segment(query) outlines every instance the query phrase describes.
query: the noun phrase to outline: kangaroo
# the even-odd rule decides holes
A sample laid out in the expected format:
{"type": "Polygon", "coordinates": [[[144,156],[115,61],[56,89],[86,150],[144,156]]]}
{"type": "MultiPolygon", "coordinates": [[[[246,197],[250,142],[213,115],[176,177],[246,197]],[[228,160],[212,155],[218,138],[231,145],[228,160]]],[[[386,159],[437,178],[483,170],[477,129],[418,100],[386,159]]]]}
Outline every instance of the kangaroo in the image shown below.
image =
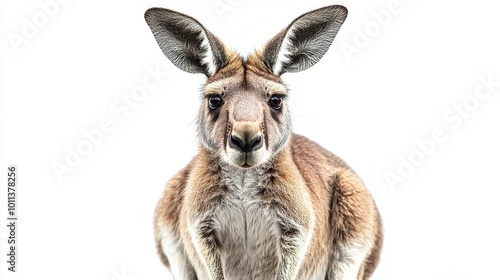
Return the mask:
{"type": "Polygon", "coordinates": [[[245,58],[225,47],[223,43],[195,19],[184,14],[163,8],[152,8],[146,11],[145,19],[162,51],[175,66],[190,73],[203,73],[208,77],[202,91],[202,102],[197,119],[199,151],[192,161],[169,181],[156,209],[154,222],[155,238],[159,255],[175,279],[207,279],[216,280],[277,279],[281,280],[304,279],[356,280],[369,279],[378,264],[382,245],[382,227],[379,213],[371,195],[355,172],[341,159],[307,138],[292,132],[290,111],[287,105],[288,91],[281,78],[284,73],[303,71],[317,63],[327,51],[347,16],[347,8],[335,5],[321,8],[301,15],[273,38],[261,49],[245,58]]]}

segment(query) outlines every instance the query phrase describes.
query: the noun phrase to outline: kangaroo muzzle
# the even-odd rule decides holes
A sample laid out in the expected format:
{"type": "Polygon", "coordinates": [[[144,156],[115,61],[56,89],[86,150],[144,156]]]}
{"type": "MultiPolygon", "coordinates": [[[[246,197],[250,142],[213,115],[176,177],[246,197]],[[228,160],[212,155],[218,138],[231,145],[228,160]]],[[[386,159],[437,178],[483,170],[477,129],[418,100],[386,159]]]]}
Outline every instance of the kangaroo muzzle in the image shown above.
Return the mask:
{"type": "Polygon", "coordinates": [[[260,125],[256,122],[235,122],[233,125],[233,129],[230,136],[228,140],[229,147],[237,150],[243,153],[249,153],[257,150],[261,148],[263,144],[262,134],[260,130],[260,125]]]}

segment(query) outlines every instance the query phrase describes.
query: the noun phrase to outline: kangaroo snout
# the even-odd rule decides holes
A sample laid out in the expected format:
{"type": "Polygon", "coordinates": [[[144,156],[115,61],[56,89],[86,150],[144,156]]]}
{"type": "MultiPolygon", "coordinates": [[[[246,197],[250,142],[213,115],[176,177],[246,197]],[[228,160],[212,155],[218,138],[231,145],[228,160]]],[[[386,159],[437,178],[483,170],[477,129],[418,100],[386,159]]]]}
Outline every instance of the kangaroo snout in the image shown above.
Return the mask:
{"type": "Polygon", "coordinates": [[[260,127],[257,123],[243,122],[238,122],[233,125],[233,130],[229,139],[229,143],[228,143],[230,147],[244,153],[248,153],[259,149],[263,146],[263,142],[262,135],[260,131],[260,127]]]}
{"type": "Polygon", "coordinates": [[[260,121],[256,120],[257,121],[233,121],[232,126],[231,124],[232,129],[225,144],[228,148],[226,150],[225,157],[228,162],[239,167],[246,168],[257,166],[269,158],[269,151],[262,148],[265,144],[264,133],[261,129],[260,121]]]}
{"type": "Polygon", "coordinates": [[[262,139],[260,135],[254,138],[249,140],[249,138],[243,139],[234,134],[232,134],[230,139],[229,144],[230,147],[246,153],[259,149],[262,145],[262,139]]]}

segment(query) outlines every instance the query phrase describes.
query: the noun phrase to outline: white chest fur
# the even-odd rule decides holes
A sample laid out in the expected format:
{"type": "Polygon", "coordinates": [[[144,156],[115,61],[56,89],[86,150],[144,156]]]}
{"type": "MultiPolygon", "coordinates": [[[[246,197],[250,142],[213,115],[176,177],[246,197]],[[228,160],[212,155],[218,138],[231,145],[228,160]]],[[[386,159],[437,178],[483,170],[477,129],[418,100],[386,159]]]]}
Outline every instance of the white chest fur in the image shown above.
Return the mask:
{"type": "Polygon", "coordinates": [[[279,249],[278,243],[280,232],[278,225],[278,219],[267,202],[261,199],[263,191],[259,171],[245,170],[240,169],[229,173],[223,177],[223,184],[227,186],[227,194],[221,207],[213,214],[214,224],[214,231],[221,246],[221,258],[227,279],[233,279],[237,276],[241,279],[272,279],[272,275],[275,275],[279,260],[279,249]]]}

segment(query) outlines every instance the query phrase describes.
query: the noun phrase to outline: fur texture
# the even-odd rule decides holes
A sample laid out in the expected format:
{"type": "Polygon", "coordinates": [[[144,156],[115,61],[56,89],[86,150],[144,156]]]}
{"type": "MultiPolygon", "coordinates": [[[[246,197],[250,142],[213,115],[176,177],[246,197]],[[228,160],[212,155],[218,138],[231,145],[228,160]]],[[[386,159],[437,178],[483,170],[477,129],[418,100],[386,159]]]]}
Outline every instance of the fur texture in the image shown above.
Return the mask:
{"type": "Polygon", "coordinates": [[[329,6],[301,15],[277,35],[262,49],[244,59],[224,46],[217,38],[193,18],[167,9],[153,8],[147,11],[145,17],[162,51],[177,67],[188,72],[205,74],[208,78],[203,90],[204,99],[199,111],[197,126],[200,142],[199,154],[169,182],[155,212],[155,237],[160,257],[176,279],[274,279],[285,280],[300,279],[361,280],[368,279],[377,265],[382,245],[382,228],[380,216],[373,199],[361,180],[349,166],[339,158],[310,140],[292,132],[290,113],[287,106],[287,89],[279,76],[284,73],[302,71],[316,64],[328,49],[347,15],[347,10],[341,6],[329,6]]]}

